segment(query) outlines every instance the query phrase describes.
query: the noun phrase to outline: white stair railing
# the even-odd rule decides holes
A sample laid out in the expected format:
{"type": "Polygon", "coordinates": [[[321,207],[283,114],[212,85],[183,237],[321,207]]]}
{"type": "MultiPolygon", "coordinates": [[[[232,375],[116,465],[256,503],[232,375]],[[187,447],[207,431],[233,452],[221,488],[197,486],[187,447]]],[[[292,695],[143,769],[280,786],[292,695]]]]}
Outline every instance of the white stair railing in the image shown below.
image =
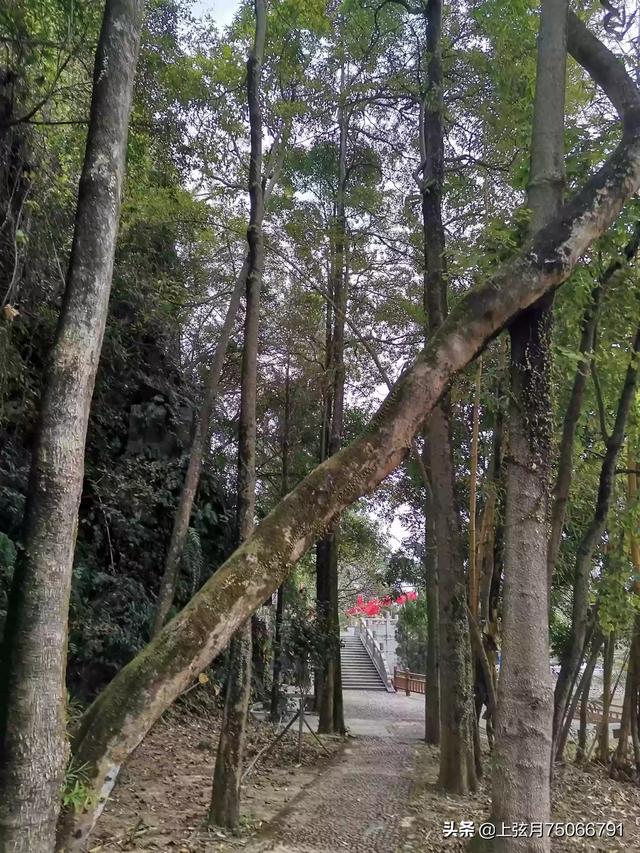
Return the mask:
{"type": "Polygon", "coordinates": [[[360,638],[383,682],[387,691],[392,693],[396,692],[393,684],[393,680],[389,672],[385,659],[379,646],[364,619],[359,618],[356,625],[356,633],[360,638]]]}

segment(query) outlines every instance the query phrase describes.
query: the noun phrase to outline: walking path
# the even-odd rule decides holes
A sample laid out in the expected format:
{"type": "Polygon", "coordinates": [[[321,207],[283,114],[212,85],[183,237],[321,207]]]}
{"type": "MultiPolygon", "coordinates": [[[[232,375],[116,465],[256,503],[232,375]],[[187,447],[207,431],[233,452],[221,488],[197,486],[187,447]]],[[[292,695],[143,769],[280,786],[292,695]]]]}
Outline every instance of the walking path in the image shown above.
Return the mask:
{"type": "Polygon", "coordinates": [[[243,848],[251,853],[335,853],[341,849],[358,853],[388,853],[398,847],[407,818],[406,804],[409,798],[415,746],[423,733],[424,697],[384,693],[377,691],[344,691],[345,721],[350,734],[356,735],[329,769],[299,795],[273,823],[267,833],[243,848]]]}

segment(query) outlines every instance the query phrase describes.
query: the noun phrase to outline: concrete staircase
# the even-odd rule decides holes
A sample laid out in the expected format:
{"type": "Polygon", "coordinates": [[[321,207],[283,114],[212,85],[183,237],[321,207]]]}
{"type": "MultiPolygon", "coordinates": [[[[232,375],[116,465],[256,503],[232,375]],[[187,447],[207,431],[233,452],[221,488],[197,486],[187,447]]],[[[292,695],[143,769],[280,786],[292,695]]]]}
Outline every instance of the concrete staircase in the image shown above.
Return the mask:
{"type": "Polygon", "coordinates": [[[354,635],[342,635],[341,661],[342,683],[343,689],[371,690],[387,690],[384,683],[360,638],[354,635]]]}

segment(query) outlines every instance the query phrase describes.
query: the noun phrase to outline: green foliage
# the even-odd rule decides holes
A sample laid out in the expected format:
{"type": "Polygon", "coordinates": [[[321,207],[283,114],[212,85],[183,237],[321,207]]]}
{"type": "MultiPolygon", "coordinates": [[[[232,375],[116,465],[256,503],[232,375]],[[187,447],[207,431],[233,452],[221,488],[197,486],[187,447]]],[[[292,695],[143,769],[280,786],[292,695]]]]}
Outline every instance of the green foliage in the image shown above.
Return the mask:
{"type": "Polygon", "coordinates": [[[310,688],[313,669],[325,661],[328,655],[337,653],[336,638],[301,596],[295,596],[287,605],[282,627],[283,679],[292,681],[297,687],[307,693],[310,688]]]}
{"type": "Polygon", "coordinates": [[[72,757],[66,769],[62,790],[61,801],[64,810],[80,811],[91,805],[95,796],[91,790],[88,773],[89,769],[88,764],[76,765],[72,757]]]}
{"type": "Polygon", "coordinates": [[[398,643],[397,650],[398,659],[403,666],[414,672],[424,672],[426,665],[427,641],[427,603],[426,596],[422,595],[413,601],[408,601],[399,609],[396,635],[398,643]]]}

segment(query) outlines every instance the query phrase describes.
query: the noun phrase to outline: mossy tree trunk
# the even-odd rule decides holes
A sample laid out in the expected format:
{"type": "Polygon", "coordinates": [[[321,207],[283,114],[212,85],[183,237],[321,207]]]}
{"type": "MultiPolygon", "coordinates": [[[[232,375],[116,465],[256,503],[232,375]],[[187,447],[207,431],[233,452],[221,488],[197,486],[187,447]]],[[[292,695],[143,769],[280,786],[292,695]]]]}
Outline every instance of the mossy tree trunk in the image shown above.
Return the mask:
{"type": "MultiPolygon", "coordinates": [[[[249,249],[240,402],[238,463],[238,540],[241,544],[250,538],[254,528],[256,479],[256,421],[258,346],[261,283],[264,264],[264,248],[262,228],[264,205],[262,174],[262,118],[260,100],[262,65],[266,36],[266,6],[264,0],[254,0],[255,16],[255,36],[253,48],[247,62],[247,85],[250,126],[250,161],[249,174],[250,216],[247,237],[249,249]]],[[[214,774],[210,816],[211,822],[233,829],[238,826],[240,814],[240,796],[245,734],[251,688],[252,626],[249,617],[234,637],[230,648],[224,711],[214,774]]]]}
{"type": "Polygon", "coordinates": [[[86,763],[93,803],[66,829],[67,853],[81,849],[112,788],[121,765],[161,714],[227,644],[235,631],[274,590],[325,528],[358,498],[373,491],[408,455],[412,440],[443,395],[451,380],[514,318],[567,279],[583,252],[612,225],[625,202],[640,188],[640,95],[618,59],[570,14],[569,47],[574,56],[603,88],[618,110],[624,123],[624,136],[614,153],[571,202],[520,252],[486,281],[460,297],[447,319],[412,365],[407,367],[361,436],[319,465],[281,501],[184,608],[137,657],[121,670],[87,711],[73,745],[77,762],[86,763]]]}
{"type": "MultiPolygon", "coordinates": [[[[550,379],[551,297],[547,297],[516,320],[510,327],[511,355],[510,376],[511,384],[505,459],[506,501],[505,530],[505,577],[503,593],[503,640],[495,739],[492,808],[494,818],[505,823],[550,821],[550,778],[553,692],[549,667],[547,546],[549,531],[549,466],[552,430],[550,379]]],[[[534,232],[545,225],[561,207],[564,185],[564,121],[568,0],[542,0],[537,51],[537,70],[531,146],[531,163],[528,199],[534,232]]],[[[497,839],[496,850],[549,851],[550,838],[497,839]]]]}
{"type": "Polygon", "coordinates": [[[76,213],[74,235],[63,304],[41,407],[20,548],[11,590],[0,672],[0,832],[3,849],[15,853],[49,853],[53,848],[67,754],[66,731],[66,670],[68,608],[79,503],[82,489],[87,424],[107,315],[120,208],[134,75],[138,56],[143,8],[142,0],[107,0],[95,60],[90,118],[76,213]]]}

